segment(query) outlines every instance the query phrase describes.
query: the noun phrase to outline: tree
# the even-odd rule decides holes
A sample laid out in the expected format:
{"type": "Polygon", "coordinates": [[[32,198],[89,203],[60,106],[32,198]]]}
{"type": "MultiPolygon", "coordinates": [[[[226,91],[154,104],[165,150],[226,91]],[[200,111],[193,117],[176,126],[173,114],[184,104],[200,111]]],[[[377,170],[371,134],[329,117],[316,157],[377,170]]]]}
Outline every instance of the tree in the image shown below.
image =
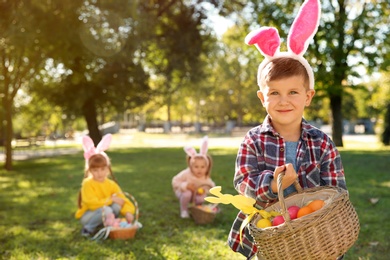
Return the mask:
{"type": "MultiPolygon", "coordinates": [[[[383,71],[383,77],[381,77],[383,80],[379,86],[383,89],[385,89],[384,94],[385,97],[387,97],[386,101],[386,105],[384,109],[385,113],[384,119],[384,123],[382,135],[382,143],[386,145],[390,145],[390,76],[389,72],[390,64],[390,38],[388,34],[387,36],[384,40],[384,44],[385,48],[387,45],[387,52],[384,52],[383,62],[381,68],[382,73],[383,71]]],[[[388,8],[384,10],[385,12],[385,16],[389,17],[390,15],[390,8],[388,8]]]]}
{"type": "MultiPolygon", "coordinates": [[[[343,118],[342,112],[343,98],[346,88],[356,88],[352,80],[361,76],[361,69],[365,67],[369,73],[379,69],[379,64],[383,62],[383,56],[386,50],[384,43],[389,33],[389,18],[389,2],[385,0],[371,1],[363,1],[359,3],[342,0],[335,1],[322,1],[322,17],[319,28],[305,56],[314,69],[316,80],[316,101],[320,98],[329,97],[332,119],[332,138],[337,146],[343,146],[342,138],[343,128],[342,122],[343,118]]],[[[256,28],[261,25],[274,26],[278,28],[282,39],[286,40],[288,31],[301,3],[281,1],[276,2],[252,0],[248,5],[242,17],[245,22],[249,23],[251,28],[256,28]]]]}
{"type": "Polygon", "coordinates": [[[149,68],[154,79],[153,84],[154,93],[160,101],[160,106],[166,106],[167,122],[168,126],[166,130],[169,131],[171,122],[171,108],[181,100],[177,98],[177,91],[192,87],[203,78],[201,54],[208,51],[205,43],[208,39],[208,32],[204,32],[202,28],[202,22],[206,17],[203,9],[198,7],[193,3],[181,0],[164,2],[160,1],[154,1],[144,2],[143,9],[148,16],[154,18],[149,20],[157,21],[151,25],[152,34],[145,51],[146,57],[145,62],[145,66],[149,68]],[[162,3],[156,6],[156,2],[162,3]]]}
{"type": "Polygon", "coordinates": [[[247,31],[237,26],[233,26],[222,36],[222,50],[219,54],[216,75],[220,75],[219,81],[217,85],[219,87],[217,91],[223,91],[225,100],[220,103],[230,104],[227,106],[222,106],[222,108],[227,109],[226,113],[228,120],[234,120],[240,127],[244,121],[248,122],[257,122],[264,117],[265,112],[262,108],[261,103],[257,97],[258,83],[257,85],[256,69],[258,65],[257,60],[259,54],[253,51],[251,47],[244,44],[242,39],[244,39],[247,31]]]}
{"type": "Polygon", "coordinates": [[[119,110],[125,107],[133,107],[147,100],[147,76],[135,54],[137,46],[136,30],[132,30],[135,25],[133,3],[113,1],[107,0],[94,5],[87,1],[80,3],[76,1],[52,1],[44,2],[36,0],[28,1],[16,0],[0,2],[2,39],[0,43],[0,68],[3,73],[3,79],[0,84],[1,100],[4,122],[1,129],[4,134],[6,155],[5,168],[10,170],[12,166],[12,148],[11,144],[13,136],[12,116],[14,112],[14,99],[21,89],[28,93],[32,91],[56,105],[62,105],[66,114],[79,116],[81,110],[86,120],[91,136],[96,143],[101,139],[96,118],[98,108],[104,110],[106,106],[113,106],[119,110]],[[125,3],[128,8],[122,8],[125,3]]]}
{"type": "Polygon", "coordinates": [[[319,29],[320,33],[316,36],[315,41],[317,61],[319,64],[317,74],[321,81],[323,87],[322,89],[329,97],[333,120],[332,129],[333,135],[333,139],[338,146],[342,146],[343,118],[341,110],[343,102],[343,97],[345,93],[345,88],[349,87],[356,90],[357,86],[350,80],[360,77],[359,69],[366,68],[369,72],[377,70],[381,62],[383,47],[383,41],[389,32],[387,25],[389,21],[388,17],[383,19],[384,12],[389,8],[387,1],[365,1],[361,4],[353,4],[343,0],[339,0],[337,5],[332,5],[332,1],[323,7],[327,14],[334,14],[329,20],[325,18],[324,23],[319,29]],[[323,52],[321,46],[327,43],[327,46],[323,52]],[[330,80],[326,80],[331,74],[330,80]],[[384,31],[380,28],[386,28],[384,31]]]}
{"type": "MultiPolygon", "coordinates": [[[[165,109],[163,118],[167,120],[167,129],[169,132],[171,121],[173,120],[174,110],[179,109],[175,112],[181,120],[184,111],[199,115],[204,115],[204,98],[209,92],[211,83],[207,81],[211,60],[208,56],[212,50],[215,40],[206,18],[210,14],[209,9],[215,7],[220,8],[216,11],[226,15],[243,7],[242,0],[235,0],[227,2],[219,0],[199,0],[195,1],[181,0],[162,1],[158,0],[142,1],[140,14],[146,14],[148,22],[145,28],[152,33],[145,39],[148,45],[144,50],[145,56],[145,65],[152,76],[151,86],[153,90],[153,97],[152,101],[156,104],[152,110],[156,112],[156,107],[165,109]],[[187,101],[191,101],[195,108],[191,107],[187,101]],[[202,114],[196,107],[202,107],[202,114]]],[[[144,109],[150,111],[150,104],[144,109]]]]}
{"type": "Polygon", "coordinates": [[[373,79],[366,84],[366,88],[371,90],[370,92],[372,93],[371,98],[367,100],[364,100],[364,105],[368,106],[377,112],[379,122],[384,122],[381,125],[381,140],[384,145],[390,145],[390,76],[389,72],[383,72],[375,79],[373,79]]]}
{"type": "Polygon", "coordinates": [[[147,101],[149,97],[148,76],[136,54],[142,42],[138,36],[139,30],[133,8],[137,6],[138,1],[133,1],[134,5],[123,7],[124,2],[106,0],[97,3],[85,2],[80,6],[75,6],[71,9],[57,9],[57,31],[60,27],[61,35],[57,35],[57,41],[63,46],[63,51],[58,51],[52,55],[53,61],[49,67],[55,72],[49,74],[44,71],[44,85],[40,79],[36,80],[35,91],[54,104],[62,107],[68,115],[83,116],[86,121],[90,136],[96,145],[101,139],[101,133],[99,129],[98,115],[103,114],[107,109],[112,108],[119,112],[138,106],[147,101]],[[62,73],[57,69],[62,63],[64,67],[62,73]]]}
{"type": "Polygon", "coordinates": [[[37,1],[9,0],[5,0],[0,2],[0,28],[2,36],[0,42],[0,69],[2,73],[0,84],[0,96],[3,115],[2,125],[6,158],[4,168],[8,170],[12,170],[12,150],[13,128],[14,100],[19,91],[23,89],[27,91],[29,87],[29,83],[46,59],[45,54],[52,49],[46,44],[46,51],[43,47],[46,39],[42,37],[42,23],[40,18],[44,16],[41,10],[37,7],[37,1]]]}
{"type": "Polygon", "coordinates": [[[389,102],[386,107],[386,111],[384,119],[384,129],[383,131],[381,140],[384,145],[390,145],[390,102],[389,102]]]}

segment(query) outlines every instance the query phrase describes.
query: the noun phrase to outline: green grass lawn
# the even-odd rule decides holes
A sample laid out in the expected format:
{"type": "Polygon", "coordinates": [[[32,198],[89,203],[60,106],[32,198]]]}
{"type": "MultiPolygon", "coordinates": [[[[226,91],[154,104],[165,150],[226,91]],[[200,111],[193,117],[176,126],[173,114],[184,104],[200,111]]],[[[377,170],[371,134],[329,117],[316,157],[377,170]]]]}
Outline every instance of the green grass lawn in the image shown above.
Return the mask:
{"type": "MultiPolygon", "coordinates": [[[[212,224],[198,226],[190,219],[179,219],[179,206],[171,188],[171,178],[185,167],[185,155],[182,148],[123,148],[111,149],[108,153],[112,160],[114,172],[122,188],[136,197],[140,207],[140,221],[144,227],[137,232],[135,239],[129,240],[109,240],[94,242],[80,236],[80,224],[74,217],[77,195],[83,176],[84,161],[81,153],[52,158],[44,158],[14,162],[14,171],[8,172],[0,169],[0,259],[197,259],[246,259],[231,251],[226,244],[227,235],[237,211],[232,205],[221,205],[221,212],[212,224]]],[[[371,149],[367,150],[361,149],[341,149],[351,201],[356,208],[361,224],[359,239],[344,259],[385,259],[390,253],[390,224],[390,176],[389,172],[390,160],[390,149],[371,149]]],[[[216,184],[223,187],[223,193],[237,194],[232,185],[234,165],[237,148],[209,149],[214,161],[212,177],[216,184]]]]}

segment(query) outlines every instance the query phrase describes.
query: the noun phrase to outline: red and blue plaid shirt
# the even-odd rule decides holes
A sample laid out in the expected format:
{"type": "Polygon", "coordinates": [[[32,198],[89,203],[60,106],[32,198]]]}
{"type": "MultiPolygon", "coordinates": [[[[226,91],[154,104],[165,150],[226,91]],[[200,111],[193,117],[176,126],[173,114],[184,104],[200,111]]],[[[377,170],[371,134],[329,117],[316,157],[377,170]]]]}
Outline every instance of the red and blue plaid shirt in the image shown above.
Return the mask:
{"type": "MultiPolygon", "coordinates": [[[[276,167],[286,164],[286,156],[285,152],[286,146],[284,139],[275,131],[271,124],[271,120],[268,115],[262,124],[248,131],[238,151],[236,162],[236,170],[233,182],[236,190],[243,195],[256,199],[256,207],[260,209],[264,208],[277,201],[277,194],[273,193],[270,187],[271,180],[273,179],[273,172],[276,167]]],[[[318,186],[334,186],[346,189],[346,185],[342,163],[339,153],[334,143],[325,133],[309,124],[306,120],[302,119],[301,135],[298,143],[296,159],[297,172],[300,185],[304,188],[308,188],[318,186]]],[[[247,228],[244,228],[242,246],[240,243],[239,231],[241,224],[246,217],[245,213],[239,212],[233,224],[229,235],[228,242],[233,251],[241,253],[249,259],[253,257],[257,252],[257,248],[247,228]]]]}

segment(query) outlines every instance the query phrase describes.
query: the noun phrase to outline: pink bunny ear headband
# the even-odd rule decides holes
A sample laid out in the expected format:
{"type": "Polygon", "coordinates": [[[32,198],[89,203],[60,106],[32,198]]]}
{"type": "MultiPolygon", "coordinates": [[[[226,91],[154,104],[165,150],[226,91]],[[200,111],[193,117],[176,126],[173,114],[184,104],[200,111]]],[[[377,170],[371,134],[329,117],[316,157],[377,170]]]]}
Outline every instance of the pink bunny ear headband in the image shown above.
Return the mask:
{"type": "Polygon", "coordinates": [[[207,156],[208,146],[208,136],[204,136],[202,140],[202,143],[200,149],[200,153],[197,153],[195,149],[193,147],[189,147],[189,146],[184,147],[184,150],[189,157],[191,157],[191,163],[196,159],[194,158],[199,156],[205,158],[208,166],[210,163],[207,156]]]}
{"type": "Polygon", "coordinates": [[[259,86],[261,81],[261,73],[267,64],[276,58],[285,57],[292,58],[298,61],[306,68],[309,78],[310,89],[314,89],[314,76],[312,68],[303,56],[307,49],[310,41],[314,36],[318,28],[320,19],[321,7],[319,0],[306,0],[302,5],[299,12],[292,25],[287,39],[288,51],[286,52],[279,52],[280,44],[280,39],[277,28],[271,27],[261,27],[260,29],[250,32],[245,39],[245,43],[249,45],[255,45],[265,58],[259,65],[257,78],[259,86]]]}
{"type": "Polygon", "coordinates": [[[110,134],[106,134],[95,148],[93,141],[89,136],[83,136],[82,141],[82,143],[84,151],[84,157],[86,161],[86,165],[88,168],[88,164],[89,158],[93,155],[98,154],[102,154],[106,159],[109,166],[110,162],[109,158],[107,155],[104,151],[108,149],[112,139],[112,135],[110,134]]]}

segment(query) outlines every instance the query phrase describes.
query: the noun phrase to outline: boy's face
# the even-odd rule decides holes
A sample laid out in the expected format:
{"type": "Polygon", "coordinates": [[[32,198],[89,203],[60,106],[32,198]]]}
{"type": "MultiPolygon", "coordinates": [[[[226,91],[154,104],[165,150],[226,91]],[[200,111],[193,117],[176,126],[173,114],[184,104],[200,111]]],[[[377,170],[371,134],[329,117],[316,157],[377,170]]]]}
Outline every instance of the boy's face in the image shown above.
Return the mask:
{"type": "Polygon", "coordinates": [[[277,131],[280,126],[286,129],[289,129],[284,127],[297,127],[301,122],[305,106],[309,106],[315,93],[315,90],[307,90],[304,85],[304,80],[302,76],[295,76],[277,80],[271,81],[257,93],[258,97],[261,101],[267,112],[271,117],[273,125],[277,131]]]}

